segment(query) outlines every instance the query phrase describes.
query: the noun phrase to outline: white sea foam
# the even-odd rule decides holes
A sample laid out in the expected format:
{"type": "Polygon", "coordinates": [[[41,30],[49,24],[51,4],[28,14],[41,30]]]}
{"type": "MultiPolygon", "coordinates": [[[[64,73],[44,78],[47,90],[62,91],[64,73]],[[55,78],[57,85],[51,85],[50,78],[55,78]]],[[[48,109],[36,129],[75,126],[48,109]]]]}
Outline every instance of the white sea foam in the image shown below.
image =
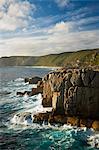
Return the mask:
{"type": "Polygon", "coordinates": [[[95,147],[99,149],[99,134],[95,134],[93,135],[89,135],[91,136],[87,138],[87,143],[93,147],[95,147]]]}
{"type": "Polygon", "coordinates": [[[24,78],[18,78],[13,81],[17,81],[16,82],[24,81],[24,78]]]}

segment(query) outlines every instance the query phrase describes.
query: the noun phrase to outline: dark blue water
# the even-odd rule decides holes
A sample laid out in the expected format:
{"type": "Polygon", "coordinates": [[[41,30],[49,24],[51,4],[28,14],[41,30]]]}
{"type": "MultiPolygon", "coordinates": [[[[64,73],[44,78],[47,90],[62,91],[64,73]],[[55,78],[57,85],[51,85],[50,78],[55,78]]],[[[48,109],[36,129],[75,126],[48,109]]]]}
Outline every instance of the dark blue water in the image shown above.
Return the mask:
{"type": "Polygon", "coordinates": [[[34,114],[43,110],[43,108],[41,104],[42,100],[41,94],[36,95],[31,97],[23,96],[25,97],[20,97],[16,95],[16,92],[19,91],[31,90],[32,87],[36,87],[36,85],[29,85],[28,83],[24,83],[24,78],[27,77],[38,76],[42,77],[46,74],[52,70],[52,68],[42,68],[22,67],[8,67],[4,68],[0,68],[0,150],[95,150],[94,144],[88,145],[85,140],[88,135],[99,135],[98,133],[95,133],[89,130],[84,129],[80,129],[65,125],[63,126],[56,125],[54,126],[48,125],[42,124],[44,125],[40,125],[33,123],[30,122],[28,125],[18,119],[17,124],[16,126],[16,121],[14,118],[17,113],[30,112],[34,114]]]}

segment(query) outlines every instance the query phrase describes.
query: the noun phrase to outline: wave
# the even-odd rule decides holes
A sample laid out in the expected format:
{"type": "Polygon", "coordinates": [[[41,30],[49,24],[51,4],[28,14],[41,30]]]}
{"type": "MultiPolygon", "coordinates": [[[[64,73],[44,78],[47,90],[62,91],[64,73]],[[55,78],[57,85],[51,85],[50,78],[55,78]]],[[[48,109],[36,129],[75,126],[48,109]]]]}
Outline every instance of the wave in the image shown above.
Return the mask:
{"type": "Polygon", "coordinates": [[[18,78],[13,81],[17,82],[24,81],[24,78],[18,78]]]}
{"type": "Polygon", "coordinates": [[[46,125],[44,121],[42,125],[41,125],[34,123],[33,122],[33,114],[28,112],[23,113],[25,112],[21,113],[22,114],[17,114],[12,118],[11,123],[14,124],[13,128],[14,127],[15,129],[15,125],[19,125],[23,125],[20,127],[23,129],[29,128],[36,129],[52,129],[54,131],[55,129],[55,132],[58,131],[66,132],[66,136],[68,133],[68,131],[70,135],[71,133],[71,137],[74,141],[74,139],[78,141],[83,141],[81,142],[85,143],[93,148],[96,147],[94,148],[99,148],[99,134],[97,134],[91,129],[84,128],[80,128],[74,127],[70,125],[66,125],[66,124],[62,126],[56,125],[58,124],[54,125],[54,126],[49,123],[47,124],[46,125]]]}
{"type": "Polygon", "coordinates": [[[7,95],[11,94],[11,92],[9,91],[1,91],[0,94],[0,96],[7,95]]]}

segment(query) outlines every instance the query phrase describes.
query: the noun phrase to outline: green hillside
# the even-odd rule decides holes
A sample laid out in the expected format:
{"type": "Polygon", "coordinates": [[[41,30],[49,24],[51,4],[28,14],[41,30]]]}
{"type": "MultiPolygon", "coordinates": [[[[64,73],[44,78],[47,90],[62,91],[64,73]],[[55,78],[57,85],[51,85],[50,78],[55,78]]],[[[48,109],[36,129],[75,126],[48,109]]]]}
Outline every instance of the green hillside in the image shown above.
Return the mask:
{"type": "Polygon", "coordinates": [[[74,52],[66,52],[58,54],[53,54],[42,56],[36,57],[38,56],[18,56],[4,57],[0,58],[0,64],[1,68],[3,66],[89,66],[87,65],[98,66],[99,64],[99,48],[95,49],[87,50],[83,50],[74,52]]]}

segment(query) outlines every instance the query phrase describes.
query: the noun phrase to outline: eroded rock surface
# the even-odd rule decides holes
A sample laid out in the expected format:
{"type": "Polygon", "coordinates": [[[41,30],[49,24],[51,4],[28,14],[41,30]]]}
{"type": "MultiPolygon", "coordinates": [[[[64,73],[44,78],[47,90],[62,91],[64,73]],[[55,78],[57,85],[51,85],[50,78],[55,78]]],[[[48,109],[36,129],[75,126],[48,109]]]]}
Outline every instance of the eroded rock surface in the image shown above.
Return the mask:
{"type": "MultiPolygon", "coordinates": [[[[53,111],[53,115],[64,115],[64,114],[69,117],[79,117],[79,118],[87,120],[88,123],[88,119],[97,120],[99,120],[99,73],[98,71],[94,71],[91,69],[71,69],[67,70],[64,68],[50,73],[43,78],[43,101],[42,103],[44,107],[51,107],[52,105],[53,111]]],[[[87,126],[93,126],[91,125],[93,124],[89,125],[86,123],[80,123],[79,121],[75,120],[73,124],[72,122],[73,125],[77,124],[76,125],[80,124],[81,125],[83,124],[87,126]]]]}
{"type": "Polygon", "coordinates": [[[88,128],[92,127],[97,130],[99,130],[99,72],[91,69],[67,69],[63,68],[55,71],[51,72],[44,77],[41,81],[38,81],[37,88],[35,89],[33,88],[31,93],[30,94],[29,92],[30,96],[40,93],[41,93],[43,98],[42,103],[43,107],[52,107],[52,112],[48,113],[40,113],[35,115],[34,118],[34,122],[38,122],[43,123],[41,122],[46,121],[53,124],[54,123],[60,123],[64,124],[65,123],[78,126],[84,127],[88,127],[88,128]]]}

